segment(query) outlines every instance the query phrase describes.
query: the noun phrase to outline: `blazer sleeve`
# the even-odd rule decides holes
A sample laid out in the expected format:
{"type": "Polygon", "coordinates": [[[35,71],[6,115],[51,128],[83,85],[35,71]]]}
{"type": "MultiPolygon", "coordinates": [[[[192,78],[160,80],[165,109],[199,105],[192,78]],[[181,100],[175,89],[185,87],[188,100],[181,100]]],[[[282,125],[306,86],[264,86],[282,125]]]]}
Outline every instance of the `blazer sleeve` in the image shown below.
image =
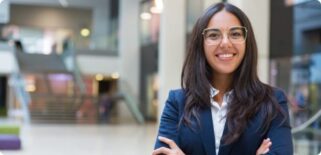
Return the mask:
{"type": "Polygon", "coordinates": [[[282,91],[278,90],[276,93],[276,97],[281,107],[281,110],[283,110],[287,116],[286,121],[282,121],[285,119],[284,118],[281,113],[272,121],[271,126],[267,134],[267,137],[271,139],[272,145],[269,152],[266,154],[271,155],[293,155],[293,147],[291,129],[289,119],[289,115],[287,101],[286,95],[282,91]]]}
{"type": "Polygon", "coordinates": [[[155,149],[162,147],[169,147],[168,145],[158,140],[158,136],[161,136],[168,138],[172,140],[177,144],[178,140],[177,135],[178,125],[179,119],[178,104],[175,100],[175,93],[174,91],[170,91],[168,98],[165,104],[165,106],[163,112],[161,116],[159,129],[158,134],[157,138],[156,136],[156,142],[154,148],[155,149]]]}

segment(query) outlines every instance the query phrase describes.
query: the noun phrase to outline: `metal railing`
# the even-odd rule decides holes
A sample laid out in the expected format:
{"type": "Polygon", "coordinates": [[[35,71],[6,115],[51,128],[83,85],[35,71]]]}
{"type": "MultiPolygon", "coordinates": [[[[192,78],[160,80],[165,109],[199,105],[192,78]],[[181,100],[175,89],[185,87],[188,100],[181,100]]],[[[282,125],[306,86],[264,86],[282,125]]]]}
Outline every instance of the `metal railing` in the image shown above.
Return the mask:
{"type": "Polygon", "coordinates": [[[143,124],[145,123],[144,117],[142,113],[139,109],[139,103],[138,98],[139,97],[135,96],[134,92],[131,88],[129,84],[124,80],[120,80],[119,83],[120,81],[119,87],[120,85],[120,95],[124,100],[128,108],[131,112],[134,117],[138,123],[143,124]]]}
{"type": "Polygon", "coordinates": [[[321,114],[321,109],[316,113],[309,119],[302,124],[292,129],[292,133],[294,134],[300,132],[304,130],[314,122],[320,118],[321,114]]]}

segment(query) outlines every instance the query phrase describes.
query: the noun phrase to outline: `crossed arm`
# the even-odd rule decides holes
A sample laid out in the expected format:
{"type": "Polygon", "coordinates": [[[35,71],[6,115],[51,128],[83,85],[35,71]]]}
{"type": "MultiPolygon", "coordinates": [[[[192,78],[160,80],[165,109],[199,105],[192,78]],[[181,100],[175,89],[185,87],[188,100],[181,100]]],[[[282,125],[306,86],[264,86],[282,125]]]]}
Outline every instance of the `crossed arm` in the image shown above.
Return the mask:
{"type": "MultiPolygon", "coordinates": [[[[152,155],[185,155],[183,151],[179,148],[173,140],[163,137],[159,136],[158,139],[163,142],[167,144],[169,147],[170,148],[162,147],[157,149],[153,151],[152,155]]],[[[256,152],[256,155],[261,155],[265,154],[269,152],[269,149],[272,144],[271,140],[268,137],[266,140],[265,138],[256,152]]]]}

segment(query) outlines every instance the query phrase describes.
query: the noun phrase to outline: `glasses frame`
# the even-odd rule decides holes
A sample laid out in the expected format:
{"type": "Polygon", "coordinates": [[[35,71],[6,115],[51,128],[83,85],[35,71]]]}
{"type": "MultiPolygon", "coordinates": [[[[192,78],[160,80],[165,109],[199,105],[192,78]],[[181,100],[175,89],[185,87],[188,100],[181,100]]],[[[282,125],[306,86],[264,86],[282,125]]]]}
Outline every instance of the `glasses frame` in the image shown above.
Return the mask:
{"type": "MultiPolygon", "coordinates": [[[[236,44],[240,44],[245,42],[247,38],[248,31],[246,27],[242,26],[231,26],[233,27],[229,27],[228,31],[229,33],[231,29],[236,28],[244,28],[245,32],[244,41],[240,42],[234,42],[230,40],[229,35],[227,35],[227,37],[231,43],[236,44]]],[[[216,28],[207,28],[203,30],[202,33],[204,42],[208,45],[217,45],[221,43],[223,39],[224,35],[223,36],[220,41],[221,42],[219,42],[216,44],[208,44],[206,41],[205,35],[206,31],[213,30],[220,30],[221,34],[222,32],[220,29],[216,28]]]]}

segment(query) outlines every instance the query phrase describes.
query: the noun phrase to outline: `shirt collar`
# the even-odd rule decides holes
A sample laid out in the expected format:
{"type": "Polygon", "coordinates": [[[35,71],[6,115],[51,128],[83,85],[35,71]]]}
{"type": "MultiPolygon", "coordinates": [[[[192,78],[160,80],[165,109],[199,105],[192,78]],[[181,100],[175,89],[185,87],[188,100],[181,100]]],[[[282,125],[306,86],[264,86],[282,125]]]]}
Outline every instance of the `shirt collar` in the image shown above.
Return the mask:
{"type": "Polygon", "coordinates": [[[210,97],[212,98],[219,93],[219,90],[216,89],[212,86],[210,86],[210,97]]]}
{"type": "MultiPolygon", "coordinates": [[[[210,86],[210,97],[212,98],[219,93],[219,90],[215,88],[211,85],[210,86]]],[[[233,90],[229,90],[231,91],[226,92],[224,95],[228,97],[229,96],[233,93],[233,90]]]]}

